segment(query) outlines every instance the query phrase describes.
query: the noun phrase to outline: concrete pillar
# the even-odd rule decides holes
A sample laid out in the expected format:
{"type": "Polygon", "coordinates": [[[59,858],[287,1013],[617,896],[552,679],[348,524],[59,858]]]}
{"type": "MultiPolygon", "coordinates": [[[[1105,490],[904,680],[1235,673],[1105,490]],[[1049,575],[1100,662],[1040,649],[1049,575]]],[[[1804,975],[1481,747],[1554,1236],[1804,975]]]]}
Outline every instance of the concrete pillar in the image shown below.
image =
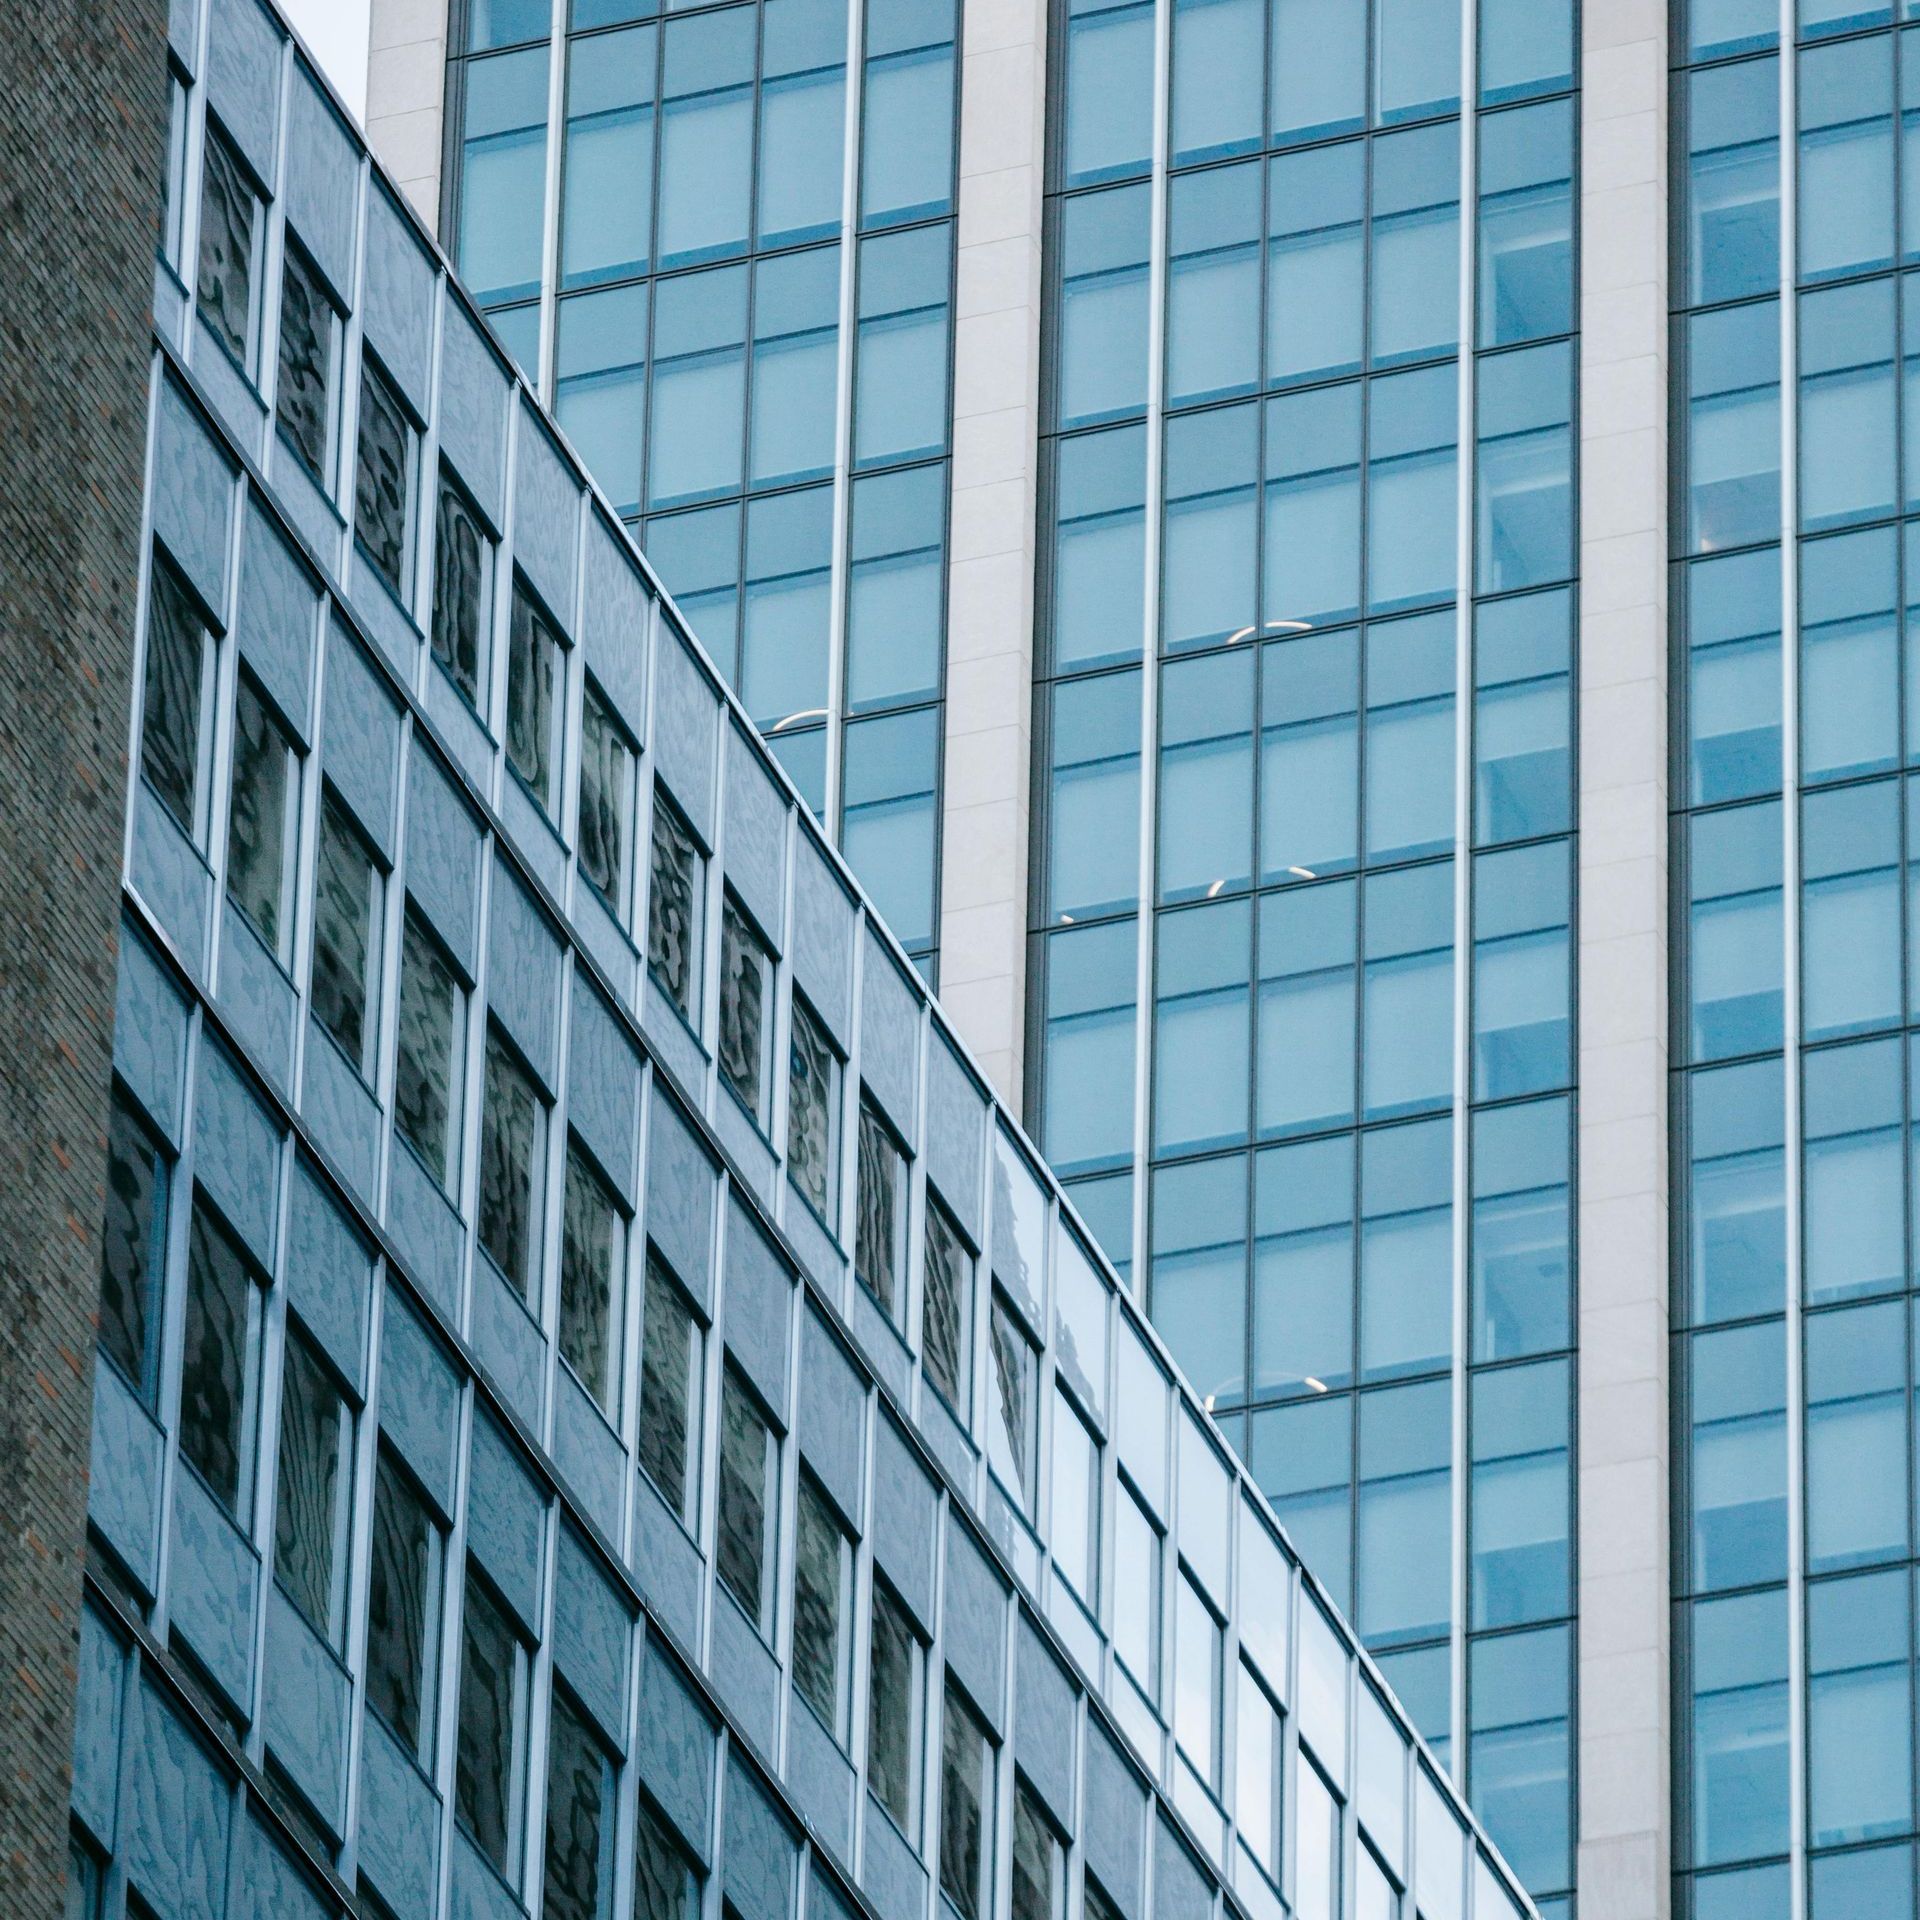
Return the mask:
{"type": "Polygon", "coordinates": [[[1022,1107],[1036,516],[1046,56],[1044,0],[965,0],[963,15],[954,400],[939,983],[943,1005],[1015,1113],[1022,1107]]]}
{"type": "Polygon", "coordinates": [[[439,232],[449,0],[371,0],[366,133],[375,156],[385,165],[429,230],[439,232]]]}
{"type": "Polygon", "coordinates": [[[1581,398],[1579,1285],[1579,1902],[1582,1913],[1614,1920],[1665,1920],[1670,1908],[1671,1743],[1669,1670],[1667,702],[1668,24],[1665,0],[1610,0],[1583,8],[1581,398]]]}

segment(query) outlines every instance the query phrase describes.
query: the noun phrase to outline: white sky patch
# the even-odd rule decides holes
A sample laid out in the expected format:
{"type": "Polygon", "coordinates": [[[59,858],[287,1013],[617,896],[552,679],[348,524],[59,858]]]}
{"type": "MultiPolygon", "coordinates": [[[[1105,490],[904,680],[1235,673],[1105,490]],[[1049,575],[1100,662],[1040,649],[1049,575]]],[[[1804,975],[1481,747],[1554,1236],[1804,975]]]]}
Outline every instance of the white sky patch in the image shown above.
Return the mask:
{"type": "Polygon", "coordinates": [[[365,118],[371,0],[278,0],[332,84],[359,120],[365,118]]]}

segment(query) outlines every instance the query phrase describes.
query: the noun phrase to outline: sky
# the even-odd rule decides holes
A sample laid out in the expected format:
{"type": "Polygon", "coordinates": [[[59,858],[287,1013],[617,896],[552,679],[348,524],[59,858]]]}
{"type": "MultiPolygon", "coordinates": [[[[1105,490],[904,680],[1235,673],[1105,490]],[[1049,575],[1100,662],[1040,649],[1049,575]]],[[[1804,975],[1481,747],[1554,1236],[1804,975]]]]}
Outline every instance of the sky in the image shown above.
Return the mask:
{"type": "Polygon", "coordinates": [[[357,116],[364,120],[365,111],[369,23],[372,0],[279,0],[282,7],[335,88],[357,116]]]}

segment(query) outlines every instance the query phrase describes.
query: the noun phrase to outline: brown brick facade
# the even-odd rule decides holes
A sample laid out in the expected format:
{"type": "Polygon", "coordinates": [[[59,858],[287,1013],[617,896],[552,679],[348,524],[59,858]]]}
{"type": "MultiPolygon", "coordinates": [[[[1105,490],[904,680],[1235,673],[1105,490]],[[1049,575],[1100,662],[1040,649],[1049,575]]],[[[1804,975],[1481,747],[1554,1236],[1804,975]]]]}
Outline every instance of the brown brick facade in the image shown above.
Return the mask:
{"type": "Polygon", "coordinates": [[[8,9],[0,37],[0,574],[0,1882],[8,1915],[52,1920],[62,1906],[89,1437],[91,1368],[116,959],[117,917],[155,236],[164,160],[165,0],[42,0],[8,9]]]}

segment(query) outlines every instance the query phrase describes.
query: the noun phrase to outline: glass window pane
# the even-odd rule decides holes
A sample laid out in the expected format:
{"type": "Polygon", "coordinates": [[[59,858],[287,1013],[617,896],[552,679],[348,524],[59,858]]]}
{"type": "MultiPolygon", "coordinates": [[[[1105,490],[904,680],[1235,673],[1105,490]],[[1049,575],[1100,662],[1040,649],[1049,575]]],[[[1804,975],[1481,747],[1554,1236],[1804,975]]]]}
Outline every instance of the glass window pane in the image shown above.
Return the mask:
{"type": "Polygon", "coordinates": [[[692,1517],[698,1474],[698,1409],[701,1375],[698,1332],[689,1307],[662,1265],[649,1251],[646,1270],[641,1362],[639,1461],[672,1511],[684,1521],[692,1517]]]}
{"type": "Polygon", "coordinates": [[[776,1441],[763,1415],[731,1367],[723,1372],[718,1480],[718,1512],[715,1568],[721,1582],[764,1636],[772,1634],[773,1596],[771,1584],[772,1535],[777,1513],[777,1486],[774,1480],[776,1441]]]}
{"type": "Polygon", "coordinates": [[[1236,1156],[1161,1168],[1153,1175],[1151,1311],[1159,1333],[1205,1403],[1244,1392],[1247,1295],[1247,1172],[1245,1158],[1236,1156]]]}
{"type": "Polygon", "coordinates": [[[580,285],[646,271],[651,249],[657,29],[643,26],[570,44],[561,249],[562,285],[580,285]]]}
{"type": "MultiPolygon", "coordinates": [[[[1269,381],[1280,382],[1359,371],[1363,357],[1365,145],[1355,142],[1278,156],[1269,163],[1266,368],[1269,381]]],[[[1304,13],[1316,0],[1279,0],[1275,33],[1287,32],[1291,15],[1304,13]]],[[[1347,0],[1319,0],[1322,12],[1345,9],[1347,0]]]]}
{"type": "Polygon", "coordinates": [[[545,44],[464,64],[465,92],[456,258],[464,284],[484,303],[536,295],[541,281],[546,163],[549,48],[545,44]]]}

